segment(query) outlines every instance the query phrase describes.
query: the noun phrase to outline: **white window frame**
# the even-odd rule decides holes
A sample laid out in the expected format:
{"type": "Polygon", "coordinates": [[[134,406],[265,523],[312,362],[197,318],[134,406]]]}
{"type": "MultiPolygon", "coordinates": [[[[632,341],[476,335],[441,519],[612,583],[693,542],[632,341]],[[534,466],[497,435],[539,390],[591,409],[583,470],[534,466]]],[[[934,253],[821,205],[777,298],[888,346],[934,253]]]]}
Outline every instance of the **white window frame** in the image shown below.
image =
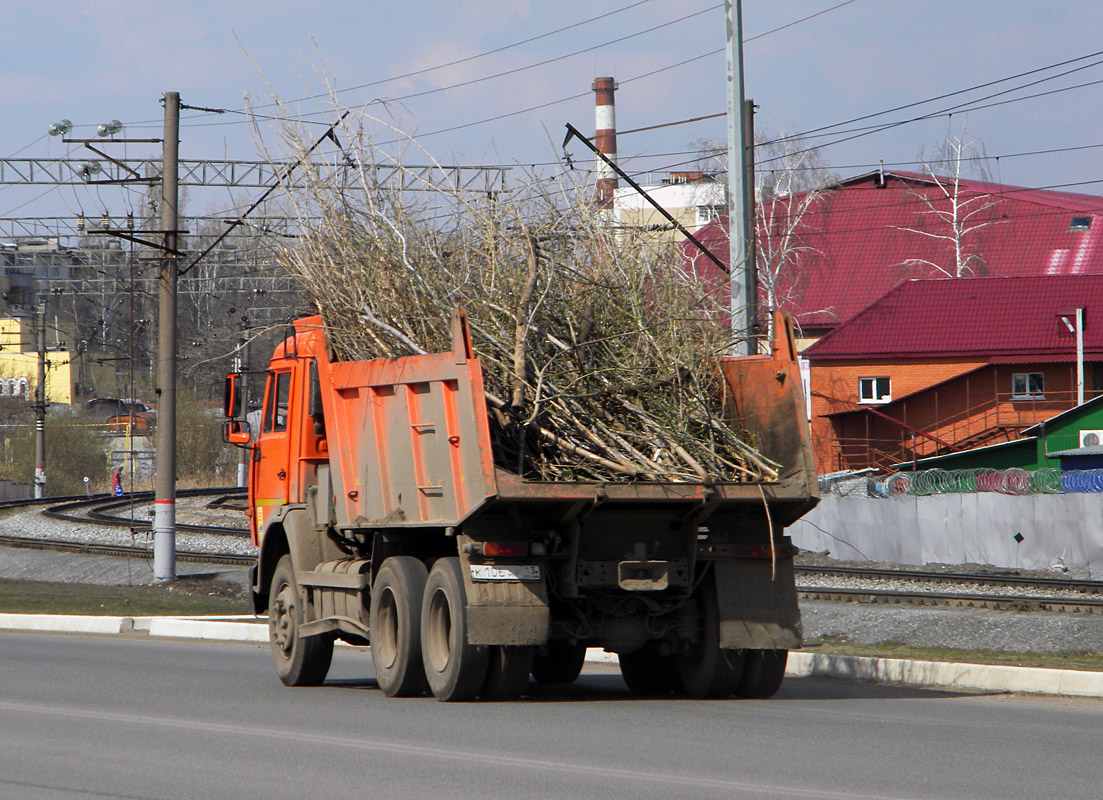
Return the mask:
{"type": "Polygon", "coordinates": [[[1044,373],[1038,372],[1030,372],[1028,373],[1012,373],[1012,400],[1045,400],[1044,373]]]}
{"type": "Polygon", "coordinates": [[[868,377],[860,377],[858,393],[860,404],[882,404],[891,402],[892,398],[891,387],[891,378],[887,376],[872,376],[868,377]]]}
{"type": "Polygon", "coordinates": [[[698,205],[696,208],[696,226],[700,228],[718,218],[721,212],[721,207],[713,205],[698,205]]]}

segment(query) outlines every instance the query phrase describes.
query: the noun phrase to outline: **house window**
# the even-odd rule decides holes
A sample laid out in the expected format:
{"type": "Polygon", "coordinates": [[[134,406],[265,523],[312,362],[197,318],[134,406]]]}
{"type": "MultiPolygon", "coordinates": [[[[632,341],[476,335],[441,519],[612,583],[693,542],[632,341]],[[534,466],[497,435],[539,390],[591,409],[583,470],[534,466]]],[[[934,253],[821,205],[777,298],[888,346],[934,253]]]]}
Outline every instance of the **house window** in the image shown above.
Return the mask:
{"type": "Polygon", "coordinates": [[[721,209],[719,206],[702,205],[696,207],[696,225],[699,227],[704,226],[718,217],[721,209]]]}
{"type": "Polygon", "coordinates": [[[1074,216],[1071,219],[1068,231],[1089,231],[1091,225],[1092,217],[1088,216],[1074,216]]]}
{"type": "Polygon", "coordinates": [[[1012,399],[1044,399],[1044,373],[1014,373],[1012,377],[1012,399]]]}
{"type": "Polygon", "coordinates": [[[891,386],[889,377],[870,377],[859,379],[859,403],[885,403],[891,401],[891,386]]]}

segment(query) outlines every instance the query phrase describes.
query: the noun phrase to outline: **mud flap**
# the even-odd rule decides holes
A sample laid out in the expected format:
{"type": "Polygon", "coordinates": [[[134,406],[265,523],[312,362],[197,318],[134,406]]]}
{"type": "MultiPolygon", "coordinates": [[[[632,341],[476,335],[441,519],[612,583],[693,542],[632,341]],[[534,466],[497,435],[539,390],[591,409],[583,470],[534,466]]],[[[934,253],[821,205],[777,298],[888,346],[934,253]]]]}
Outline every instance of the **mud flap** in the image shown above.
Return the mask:
{"type": "Polygon", "coordinates": [[[801,646],[802,628],[796,593],[793,564],[790,558],[777,559],[775,576],[771,577],[771,560],[762,558],[736,558],[714,562],[720,621],[720,647],[726,649],[796,649],[801,646]]]}
{"type": "Polygon", "coordinates": [[[542,572],[538,581],[476,581],[471,578],[470,559],[463,553],[460,557],[467,597],[467,630],[469,643],[481,645],[537,645],[546,643],[549,635],[550,615],[545,581],[546,577],[542,572]]]}

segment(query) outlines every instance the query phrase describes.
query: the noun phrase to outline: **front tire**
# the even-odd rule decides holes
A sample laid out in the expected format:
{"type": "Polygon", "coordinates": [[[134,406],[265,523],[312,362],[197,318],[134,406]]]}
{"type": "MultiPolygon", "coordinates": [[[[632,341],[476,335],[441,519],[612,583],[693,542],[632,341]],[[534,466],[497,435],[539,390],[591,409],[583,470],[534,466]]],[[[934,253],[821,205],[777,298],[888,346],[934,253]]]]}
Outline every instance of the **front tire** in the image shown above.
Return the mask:
{"type": "Polygon", "coordinates": [[[462,701],[474,699],[483,685],[488,663],[488,647],[468,644],[466,624],[466,597],[460,563],[458,557],[448,557],[437,560],[429,573],[424,592],[421,619],[421,640],[424,669],[432,694],[442,701],[462,701]]]}
{"type": "Polygon", "coordinates": [[[287,686],[312,686],[321,684],[327,675],[332,659],[334,640],[332,633],[303,638],[299,633],[305,617],[290,555],[284,555],[279,561],[273,574],[269,597],[268,621],[270,645],[277,673],[281,681],[287,686]]]}
{"type": "Polygon", "coordinates": [[[421,694],[428,688],[422,661],[420,631],[421,607],[428,571],[420,560],[407,556],[393,556],[385,560],[373,582],[370,604],[370,621],[371,653],[376,679],[381,690],[389,697],[415,696],[421,694]]]}

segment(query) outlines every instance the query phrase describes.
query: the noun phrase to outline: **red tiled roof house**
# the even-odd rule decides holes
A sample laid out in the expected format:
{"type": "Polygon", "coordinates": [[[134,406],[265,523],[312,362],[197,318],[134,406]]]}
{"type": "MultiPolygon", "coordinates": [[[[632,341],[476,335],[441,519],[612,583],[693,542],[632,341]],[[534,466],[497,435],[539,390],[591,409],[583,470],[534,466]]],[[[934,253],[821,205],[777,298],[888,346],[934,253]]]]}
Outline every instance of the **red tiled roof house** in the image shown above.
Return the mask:
{"type": "Polygon", "coordinates": [[[913,281],[903,282],[803,352],[810,363],[811,419],[817,466],[822,472],[878,466],[1014,439],[1024,429],[1077,404],[1077,309],[1083,309],[1082,326],[1086,399],[1103,394],[1103,275],[978,278],[913,281]]]}
{"type": "MultiPolygon", "coordinates": [[[[1103,273],[1103,198],[1075,193],[1023,188],[969,180],[958,181],[904,172],[877,172],[842,181],[805,202],[806,193],[759,202],[758,212],[758,260],[760,273],[772,273],[777,309],[791,312],[807,343],[832,330],[903,281],[962,275],[974,277],[1014,277],[1103,273]]],[[[723,262],[728,263],[727,221],[724,217],[702,228],[697,235],[723,262]]],[[[689,242],[683,251],[695,270],[720,282],[723,274],[689,242]]]]}

